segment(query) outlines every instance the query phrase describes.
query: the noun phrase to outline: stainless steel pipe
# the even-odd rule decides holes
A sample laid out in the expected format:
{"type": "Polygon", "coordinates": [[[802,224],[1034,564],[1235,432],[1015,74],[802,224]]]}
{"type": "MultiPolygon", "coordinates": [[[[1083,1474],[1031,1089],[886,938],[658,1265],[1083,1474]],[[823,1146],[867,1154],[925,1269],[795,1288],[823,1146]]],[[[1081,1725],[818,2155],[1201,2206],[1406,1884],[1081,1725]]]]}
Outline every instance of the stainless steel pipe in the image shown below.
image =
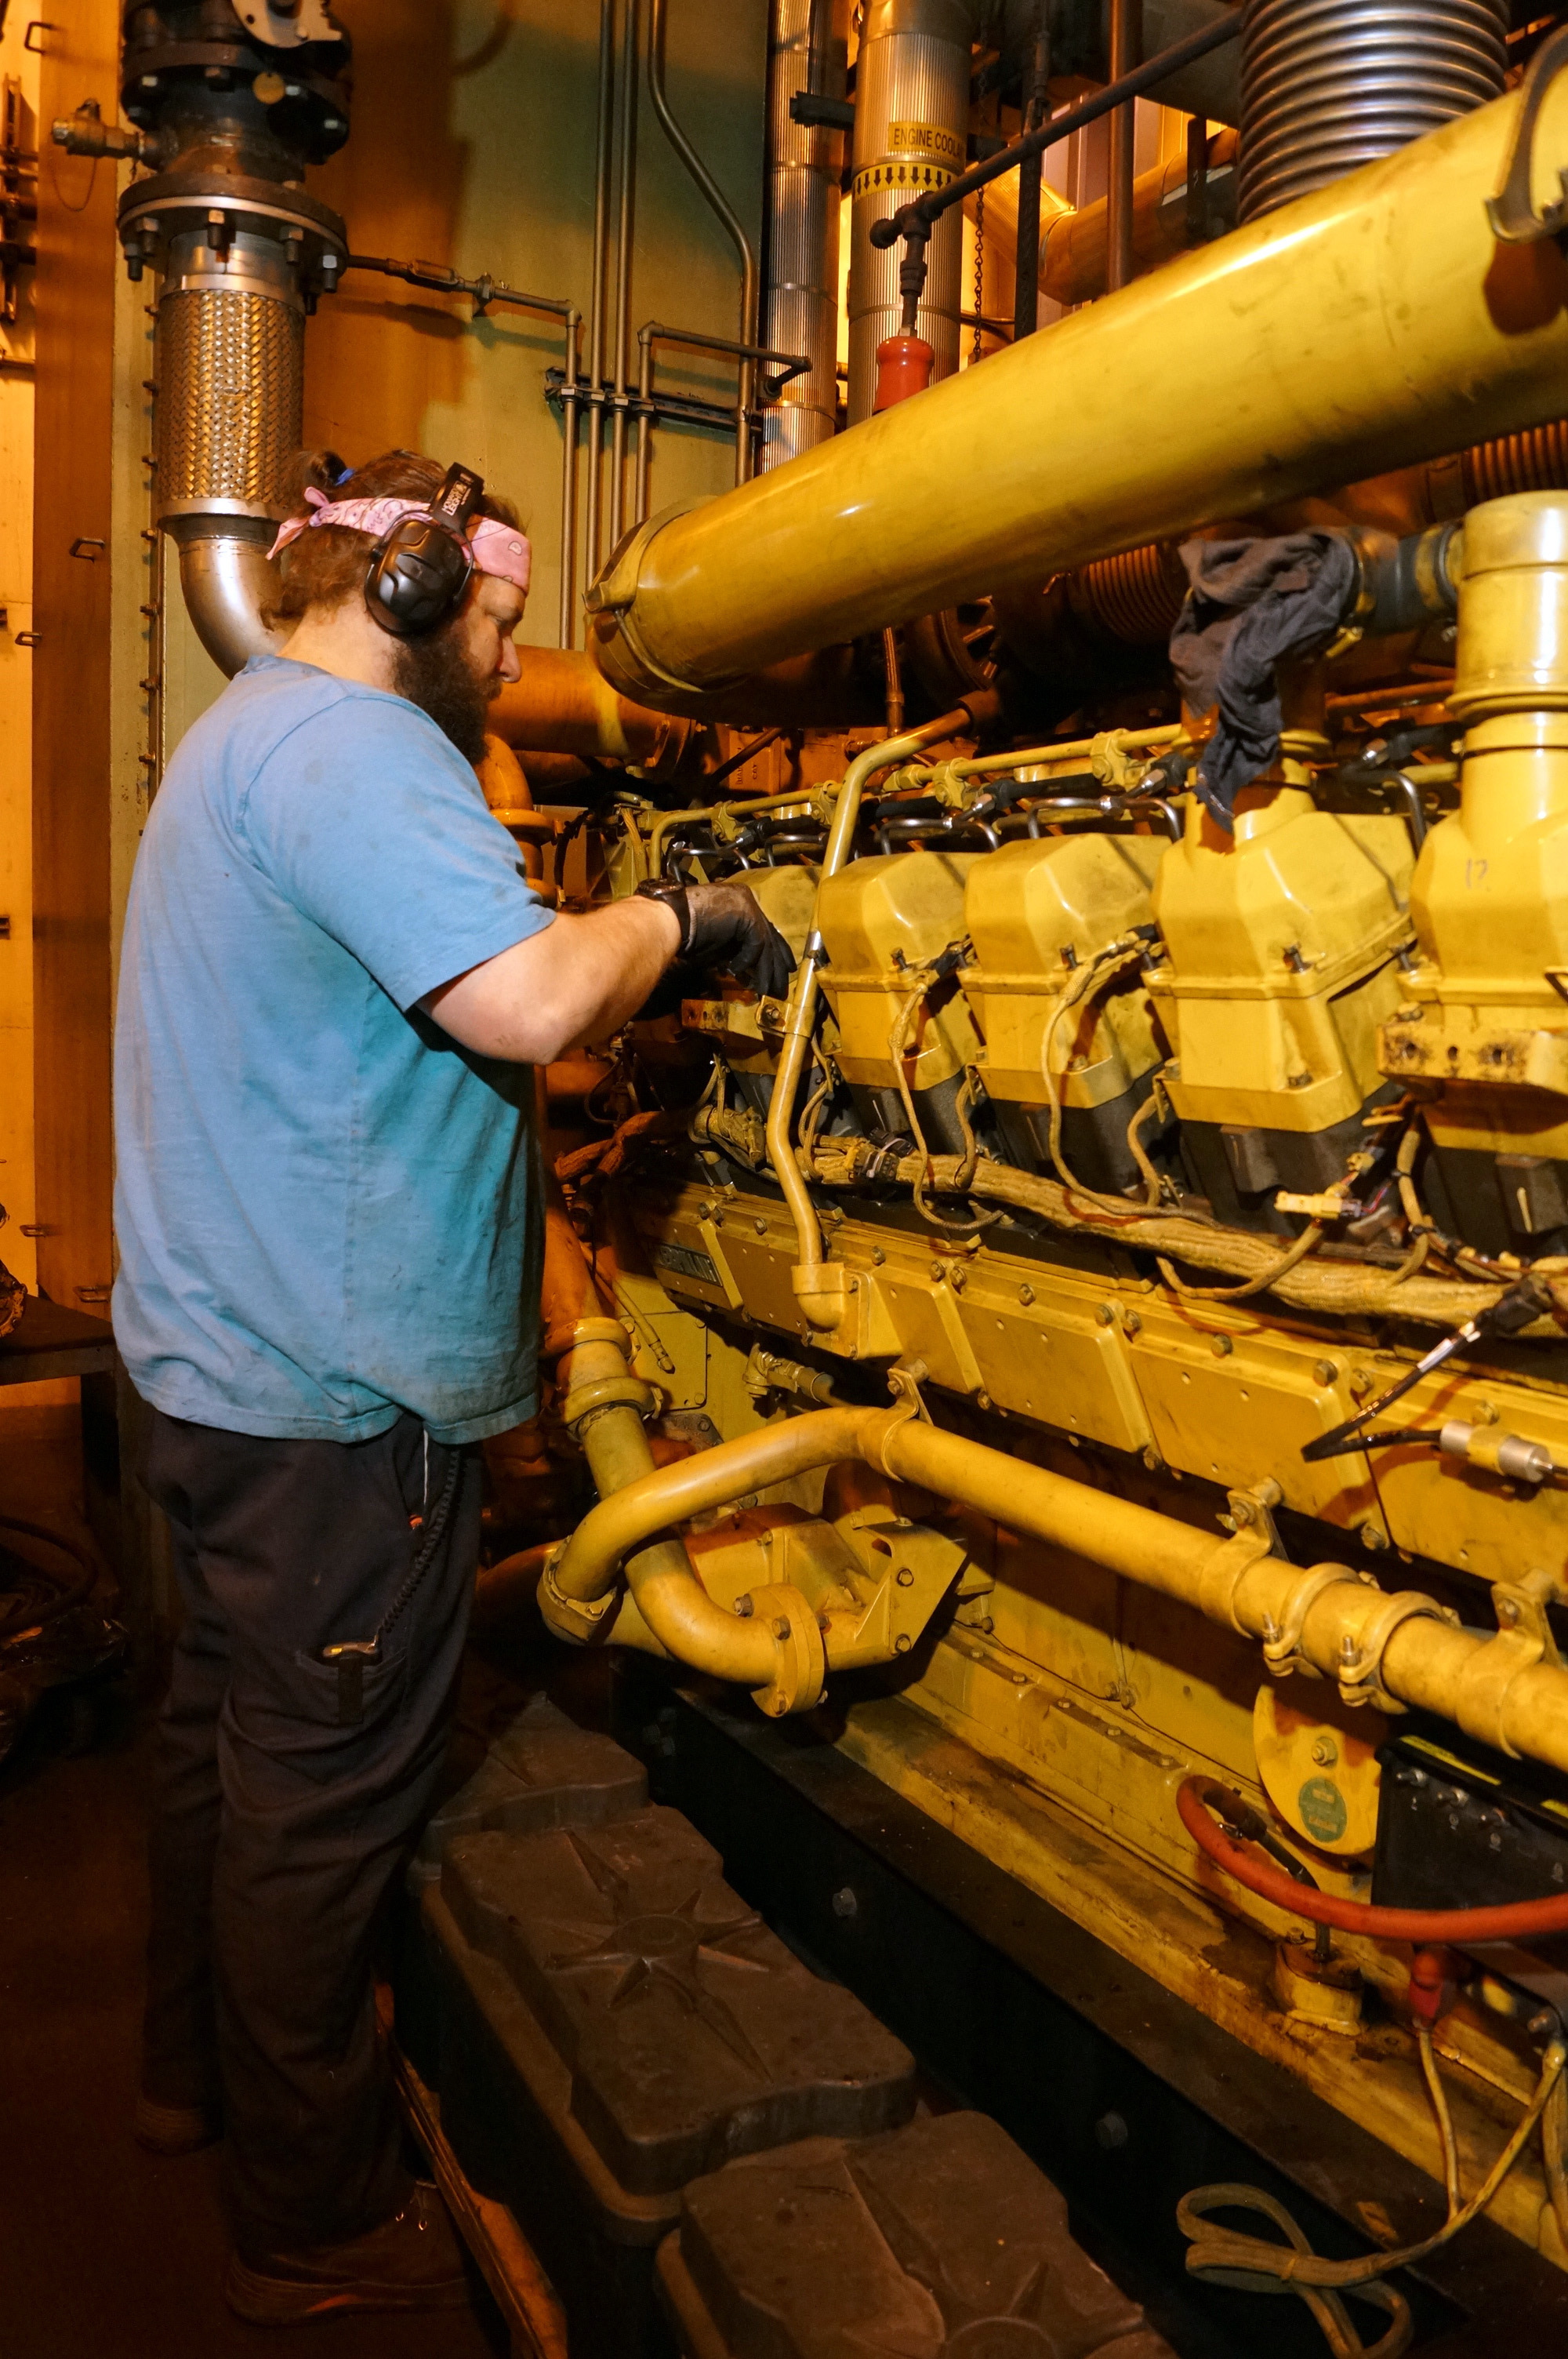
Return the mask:
{"type": "Polygon", "coordinates": [[[763,472],[832,437],[836,421],[840,199],[838,158],[844,135],[826,126],[796,124],[791,115],[791,101],[799,92],[840,100],[844,92],[849,0],[773,0],[768,85],[769,160],[763,342],[775,350],[809,355],[811,369],[784,386],[778,401],[765,411],[760,466],[763,472]],[[819,54],[812,53],[815,27],[819,54]]]}

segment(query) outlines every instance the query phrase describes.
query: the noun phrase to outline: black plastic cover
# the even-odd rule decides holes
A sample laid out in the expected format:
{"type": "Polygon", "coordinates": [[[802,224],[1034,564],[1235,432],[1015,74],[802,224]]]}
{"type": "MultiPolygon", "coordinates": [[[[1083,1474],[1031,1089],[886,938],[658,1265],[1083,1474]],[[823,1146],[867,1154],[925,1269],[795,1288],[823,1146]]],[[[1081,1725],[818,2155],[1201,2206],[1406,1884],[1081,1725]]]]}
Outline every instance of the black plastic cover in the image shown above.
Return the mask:
{"type": "Polygon", "coordinates": [[[428,1821],[415,1861],[412,1881],[417,1886],[436,1880],[448,1843],[457,1835],[491,1829],[528,1835],[561,1826],[599,1826],[639,1811],[647,1806],[647,1777],[643,1765],[609,1737],[580,1728],[545,1697],[533,1700],[495,1739],[481,1767],[428,1821]]]}
{"type": "Polygon", "coordinates": [[[900,2359],[1174,2359],[1170,2347],[1071,2237],[1065,2200],[994,2120],[974,2112],[925,2118],[861,2144],[821,2138],[738,2162],[687,2188],[679,2229],[659,2252],[659,2289],[688,2359],[846,2359],[853,2353],[896,2353],[900,2359]]]}
{"type": "Polygon", "coordinates": [[[914,2059],[848,1990],[816,1978],[723,1883],[719,1855],[677,1812],[656,1807],[598,1829],[576,1826],[526,1837],[491,1832],[456,1836],[448,1843],[439,1897],[464,1941],[497,1963],[570,2073],[570,2113],[622,2190],[643,2195],[672,2190],[734,2156],[810,2136],[867,2136],[907,2119],[914,2106],[914,2059]]]}

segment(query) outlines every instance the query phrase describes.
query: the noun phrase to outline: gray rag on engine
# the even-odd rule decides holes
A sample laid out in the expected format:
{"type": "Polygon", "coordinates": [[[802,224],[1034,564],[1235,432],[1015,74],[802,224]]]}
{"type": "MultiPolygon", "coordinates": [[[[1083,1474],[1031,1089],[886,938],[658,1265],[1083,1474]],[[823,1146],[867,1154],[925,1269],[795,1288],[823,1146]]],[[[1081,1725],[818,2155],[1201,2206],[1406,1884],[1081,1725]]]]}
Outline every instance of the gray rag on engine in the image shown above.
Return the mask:
{"type": "Polygon", "coordinates": [[[1274,668],[1283,657],[1314,655],[1331,643],[1348,611],[1357,578],[1357,558],[1347,538],[1331,532],[1307,531],[1279,538],[1188,541],[1180,550],[1190,585],[1169,645],[1172,664],[1187,705],[1200,714],[1218,703],[1219,722],[1191,782],[1218,823],[1231,832],[1236,795],[1278,758],[1282,715],[1274,668]]]}

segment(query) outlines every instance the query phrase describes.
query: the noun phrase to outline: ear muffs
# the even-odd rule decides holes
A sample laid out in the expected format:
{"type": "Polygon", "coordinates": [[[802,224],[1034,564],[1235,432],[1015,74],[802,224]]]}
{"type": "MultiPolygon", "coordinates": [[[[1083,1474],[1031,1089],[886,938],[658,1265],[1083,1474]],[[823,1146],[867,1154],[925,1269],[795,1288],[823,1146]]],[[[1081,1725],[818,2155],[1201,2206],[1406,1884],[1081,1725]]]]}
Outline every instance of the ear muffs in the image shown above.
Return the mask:
{"type": "Polygon", "coordinates": [[[464,467],[453,466],[426,514],[406,515],[383,536],[372,552],[364,585],[365,604],[373,619],[391,635],[406,638],[432,633],[455,613],[467,591],[475,568],[465,527],[483,495],[483,479],[464,467]]]}

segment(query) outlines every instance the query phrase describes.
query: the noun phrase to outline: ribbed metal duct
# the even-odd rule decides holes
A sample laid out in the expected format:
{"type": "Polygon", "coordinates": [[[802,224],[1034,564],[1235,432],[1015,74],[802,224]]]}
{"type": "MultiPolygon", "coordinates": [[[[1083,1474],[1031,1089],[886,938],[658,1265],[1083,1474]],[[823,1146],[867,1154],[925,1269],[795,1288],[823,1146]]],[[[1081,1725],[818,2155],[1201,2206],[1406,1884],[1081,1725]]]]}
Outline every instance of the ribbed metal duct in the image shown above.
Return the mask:
{"type": "MultiPolygon", "coordinates": [[[[970,11],[960,0],[868,0],[858,56],[849,301],[849,419],[853,425],[870,415],[876,394],[878,345],[900,328],[903,311],[897,286],[903,247],[880,251],[871,245],[871,226],[926,189],[943,186],[966,166],[971,37],[970,11]]],[[[927,249],[928,273],[915,328],[935,351],[934,381],[953,374],[958,366],[961,307],[962,213],[954,206],[936,223],[927,249]]]]}
{"type": "Polygon", "coordinates": [[[773,0],[768,88],[769,163],[763,342],[773,350],[809,355],[811,369],[784,386],[778,403],[766,408],[761,468],[764,473],[827,438],[836,430],[841,131],[795,123],[790,103],[801,92],[841,101],[845,88],[849,0],[773,0]],[[810,50],[814,21],[823,54],[814,63],[810,50]]]}
{"type": "Polygon", "coordinates": [[[1561,419],[1526,431],[1476,446],[1463,453],[1462,471],[1466,506],[1515,494],[1568,490],[1568,419],[1561,419]]]}
{"type": "Polygon", "coordinates": [[[1245,0],[1241,68],[1242,95],[1239,214],[1249,221],[1328,184],[1501,94],[1507,71],[1508,0],[1245,0]]]}

